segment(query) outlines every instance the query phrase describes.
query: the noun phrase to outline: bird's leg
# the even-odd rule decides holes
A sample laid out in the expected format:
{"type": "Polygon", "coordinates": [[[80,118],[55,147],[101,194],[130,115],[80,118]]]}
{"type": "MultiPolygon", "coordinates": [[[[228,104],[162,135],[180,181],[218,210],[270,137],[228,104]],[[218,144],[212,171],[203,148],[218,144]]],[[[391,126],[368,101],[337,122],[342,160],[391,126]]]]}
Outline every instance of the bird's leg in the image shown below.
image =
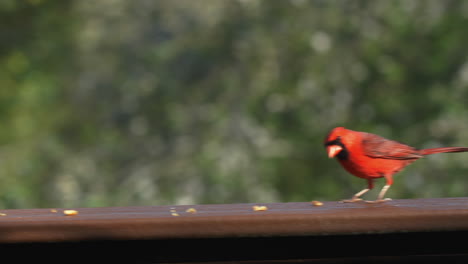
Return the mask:
{"type": "Polygon", "coordinates": [[[353,196],[351,199],[343,200],[341,202],[345,203],[349,203],[361,201],[363,200],[360,198],[358,198],[370,190],[369,188],[366,188],[362,190],[354,195],[353,196]]]}
{"type": "Polygon", "coordinates": [[[373,179],[368,179],[368,188],[366,188],[360,191],[354,195],[353,196],[351,199],[347,200],[343,200],[340,202],[345,203],[349,203],[361,201],[363,200],[359,197],[366,193],[374,187],[373,179]]]}
{"type": "Polygon", "coordinates": [[[392,200],[391,198],[384,198],[384,197],[386,193],[393,183],[393,181],[392,176],[385,176],[386,180],[386,184],[382,189],[379,194],[377,198],[377,200],[373,201],[366,201],[369,203],[380,203],[392,200]]]}

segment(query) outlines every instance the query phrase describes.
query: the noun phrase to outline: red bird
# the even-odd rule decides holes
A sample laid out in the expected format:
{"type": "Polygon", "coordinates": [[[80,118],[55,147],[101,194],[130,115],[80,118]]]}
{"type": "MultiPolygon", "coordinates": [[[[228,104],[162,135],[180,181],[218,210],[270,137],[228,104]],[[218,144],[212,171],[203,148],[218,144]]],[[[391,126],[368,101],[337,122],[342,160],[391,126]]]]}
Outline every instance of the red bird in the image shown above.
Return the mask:
{"type": "Polygon", "coordinates": [[[342,202],[354,202],[363,200],[359,198],[374,187],[374,180],[378,178],[385,178],[386,183],[380,192],[377,199],[372,202],[383,202],[390,199],[384,199],[385,194],[393,183],[393,175],[398,172],[411,163],[427,155],[439,153],[456,152],[467,152],[468,148],[464,147],[448,147],[425,149],[419,150],[407,145],[391,140],[384,138],[374,134],[349,130],[342,127],[336,127],[329,133],[324,142],[329,158],[336,157],[342,166],[350,173],[356,176],[367,180],[368,186],[354,195],[350,200],[345,200],[342,202]]]}

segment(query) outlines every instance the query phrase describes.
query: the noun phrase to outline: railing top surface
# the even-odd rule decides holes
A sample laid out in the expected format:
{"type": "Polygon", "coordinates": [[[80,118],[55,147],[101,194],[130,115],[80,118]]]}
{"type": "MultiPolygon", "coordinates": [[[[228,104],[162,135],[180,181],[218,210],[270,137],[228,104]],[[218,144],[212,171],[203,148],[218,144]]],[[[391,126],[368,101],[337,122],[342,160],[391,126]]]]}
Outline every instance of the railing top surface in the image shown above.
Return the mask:
{"type": "Polygon", "coordinates": [[[320,206],[315,206],[308,202],[289,203],[188,205],[86,208],[71,208],[79,214],[66,216],[63,209],[22,209],[0,210],[0,243],[21,242],[61,242],[76,241],[193,238],[299,236],[346,234],[358,234],[468,230],[468,198],[439,198],[431,199],[396,200],[381,204],[325,202],[320,206]],[[255,205],[266,206],[258,211],[253,210],[255,205]]]}

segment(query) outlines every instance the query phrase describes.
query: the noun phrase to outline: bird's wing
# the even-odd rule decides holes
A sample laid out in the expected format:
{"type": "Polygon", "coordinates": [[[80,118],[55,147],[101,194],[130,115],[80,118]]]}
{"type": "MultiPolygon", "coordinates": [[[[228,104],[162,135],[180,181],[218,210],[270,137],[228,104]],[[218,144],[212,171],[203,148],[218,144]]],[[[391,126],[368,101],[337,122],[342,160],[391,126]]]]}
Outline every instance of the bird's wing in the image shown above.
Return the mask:
{"type": "Polygon", "coordinates": [[[423,155],[420,154],[418,150],[414,148],[396,141],[386,139],[382,137],[369,133],[365,133],[361,142],[363,151],[365,155],[374,158],[392,159],[403,160],[412,160],[421,158],[423,155]]]}

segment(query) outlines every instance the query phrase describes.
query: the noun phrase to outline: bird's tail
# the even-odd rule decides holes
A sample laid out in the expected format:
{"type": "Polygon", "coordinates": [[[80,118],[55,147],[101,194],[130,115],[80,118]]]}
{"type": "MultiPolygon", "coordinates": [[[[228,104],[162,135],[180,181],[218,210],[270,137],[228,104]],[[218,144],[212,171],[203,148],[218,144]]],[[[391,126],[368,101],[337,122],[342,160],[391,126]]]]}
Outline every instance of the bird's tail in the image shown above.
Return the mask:
{"type": "Polygon", "coordinates": [[[441,153],[461,152],[468,152],[468,147],[444,147],[440,148],[433,148],[420,150],[420,153],[423,155],[427,155],[441,153]]]}

